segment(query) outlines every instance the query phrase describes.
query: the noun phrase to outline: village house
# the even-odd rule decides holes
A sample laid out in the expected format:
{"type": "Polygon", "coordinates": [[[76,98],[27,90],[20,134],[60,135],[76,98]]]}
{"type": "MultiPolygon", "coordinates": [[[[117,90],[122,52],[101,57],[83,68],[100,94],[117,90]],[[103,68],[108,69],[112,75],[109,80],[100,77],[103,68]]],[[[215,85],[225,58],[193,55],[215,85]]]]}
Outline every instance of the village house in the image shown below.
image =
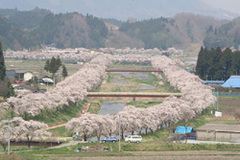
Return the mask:
{"type": "Polygon", "coordinates": [[[24,81],[28,81],[34,77],[32,76],[34,76],[32,72],[26,71],[16,71],[15,79],[16,78],[18,80],[24,81]]]}

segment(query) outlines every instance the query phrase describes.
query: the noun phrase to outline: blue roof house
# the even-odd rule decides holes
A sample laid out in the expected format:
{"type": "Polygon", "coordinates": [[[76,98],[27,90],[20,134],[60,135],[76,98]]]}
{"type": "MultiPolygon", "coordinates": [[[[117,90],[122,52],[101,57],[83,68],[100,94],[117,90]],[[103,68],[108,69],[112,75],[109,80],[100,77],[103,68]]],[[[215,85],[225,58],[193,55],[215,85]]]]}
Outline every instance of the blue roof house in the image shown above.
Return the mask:
{"type": "Polygon", "coordinates": [[[220,85],[224,88],[240,88],[240,76],[234,76],[236,75],[232,76],[222,85],[220,85]]]}

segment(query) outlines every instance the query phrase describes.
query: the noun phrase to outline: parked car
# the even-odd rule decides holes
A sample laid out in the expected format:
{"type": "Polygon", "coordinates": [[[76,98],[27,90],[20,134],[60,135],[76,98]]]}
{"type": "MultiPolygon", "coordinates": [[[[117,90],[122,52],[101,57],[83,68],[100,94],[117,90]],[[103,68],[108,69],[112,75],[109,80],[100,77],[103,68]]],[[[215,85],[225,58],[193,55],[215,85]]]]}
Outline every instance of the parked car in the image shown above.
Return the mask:
{"type": "Polygon", "coordinates": [[[125,138],[125,142],[131,143],[136,142],[134,143],[138,143],[142,142],[142,137],[139,135],[129,135],[125,138]]]}
{"type": "Polygon", "coordinates": [[[119,139],[115,137],[107,137],[103,139],[100,141],[104,143],[105,142],[113,142],[114,143],[119,141],[119,139]]]}

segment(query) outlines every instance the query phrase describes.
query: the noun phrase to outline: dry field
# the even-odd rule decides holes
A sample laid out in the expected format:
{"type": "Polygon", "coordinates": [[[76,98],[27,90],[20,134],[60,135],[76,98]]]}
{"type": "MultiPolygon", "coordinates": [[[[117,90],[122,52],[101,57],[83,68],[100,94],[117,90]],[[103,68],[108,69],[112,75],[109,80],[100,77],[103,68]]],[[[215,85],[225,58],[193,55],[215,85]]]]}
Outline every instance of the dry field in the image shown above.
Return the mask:
{"type": "MultiPolygon", "coordinates": [[[[225,152],[213,151],[166,151],[156,152],[150,151],[147,151],[143,152],[125,152],[127,153],[131,155],[132,156],[122,156],[106,157],[105,156],[99,157],[51,157],[51,159],[56,160],[105,160],[239,160],[240,153],[238,152],[224,151],[225,152]]],[[[79,152],[79,156],[83,156],[79,152]]]]}

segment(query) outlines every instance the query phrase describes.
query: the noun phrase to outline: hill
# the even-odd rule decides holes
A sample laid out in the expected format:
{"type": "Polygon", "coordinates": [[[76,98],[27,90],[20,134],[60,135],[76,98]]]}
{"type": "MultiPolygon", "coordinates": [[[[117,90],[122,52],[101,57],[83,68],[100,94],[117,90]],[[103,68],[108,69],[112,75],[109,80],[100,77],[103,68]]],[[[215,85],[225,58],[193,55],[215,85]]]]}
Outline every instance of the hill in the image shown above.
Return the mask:
{"type": "Polygon", "coordinates": [[[240,43],[240,17],[218,27],[210,27],[207,31],[207,35],[204,40],[204,46],[208,48],[215,48],[218,46],[222,47],[220,48],[229,47],[234,47],[235,49],[239,49],[240,43]]]}
{"type": "Polygon", "coordinates": [[[44,0],[38,1],[28,0],[14,1],[4,0],[0,0],[1,6],[8,8],[18,8],[21,10],[30,10],[37,6],[41,8],[47,8],[56,13],[64,13],[68,12],[77,11],[85,15],[88,13],[102,18],[113,18],[121,20],[126,20],[130,17],[133,17],[139,20],[162,17],[172,17],[178,13],[185,12],[203,15],[210,16],[221,19],[231,19],[235,18],[240,15],[228,11],[211,7],[204,3],[203,0],[141,0],[123,0],[119,1],[115,0],[106,0],[102,1],[96,0],[73,0],[69,1],[51,0],[44,0]]]}
{"type": "Polygon", "coordinates": [[[39,24],[43,18],[47,15],[51,13],[49,10],[42,9],[36,8],[35,9],[28,11],[20,11],[16,9],[0,9],[0,17],[5,18],[11,22],[16,24],[23,29],[31,29],[39,25],[39,24]]]}
{"type": "Polygon", "coordinates": [[[155,48],[153,47],[165,49],[171,47],[175,47],[185,49],[192,44],[198,44],[203,45],[203,39],[205,38],[207,29],[211,26],[217,27],[227,22],[222,20],[217,20],[211,17],[203,16],[196,15],[188,13],[183,13],[179,14],[172,18],[165,18],[161,17],[161,18],[147,20],[135,22],[133,23],[127,22],[122,25],[119,30],[127,34],[131,37],[134,37],[141,40],[145,44],[145,48],[155,48]]]}
{"type": "Polygon", "coordinates": [[[196,15],[189,13],[182,13],[170,18],[159,18],[137,21],[134,19],[130,19],[126,22],[119,21],[114,19],[102,19],[89,15],[85,16],[76,12],[72,13],[59,14],[55,14],[47,10],[36,8],[31,11],[19,11],[15,9],[0,10],[0,40],[5,48],[17,49],[32,49],[39,48],[50,45],[59,48],[74,48],[78,47],[93,48],[109,47],[122,48],[128,47],[135,48],[154,48],[165,49],[170,47],[174,47],[189,52],[197,53],[201,45],[205,45],[207,47],[214,47],[219,45],[222,47],[235,45],[237,47],[240,43],[239,33],[240,25],[240,18],[234,19],[233,21],[223,20],[218,20],[212,17],[196,15]]]}
{"type": "Polygon", "coordinates": [[[16,50],[25,48],[28,49],[37,48],[48,45],[53,45],[59,48],[72,48],[79,47],[92,48],[105,47],[105,41],[108,34],[108,30],[105,24],[101,19],[94,17],[90,15],[84,16],[76,12],[72,13],[60,14],[54,14],[46,10],[36,8],[35,10],[24,12],[26,11],[19,11],[15,9],[11,10],[0,10],[0,40],[5,48],[18,49],[16,50]]]}

